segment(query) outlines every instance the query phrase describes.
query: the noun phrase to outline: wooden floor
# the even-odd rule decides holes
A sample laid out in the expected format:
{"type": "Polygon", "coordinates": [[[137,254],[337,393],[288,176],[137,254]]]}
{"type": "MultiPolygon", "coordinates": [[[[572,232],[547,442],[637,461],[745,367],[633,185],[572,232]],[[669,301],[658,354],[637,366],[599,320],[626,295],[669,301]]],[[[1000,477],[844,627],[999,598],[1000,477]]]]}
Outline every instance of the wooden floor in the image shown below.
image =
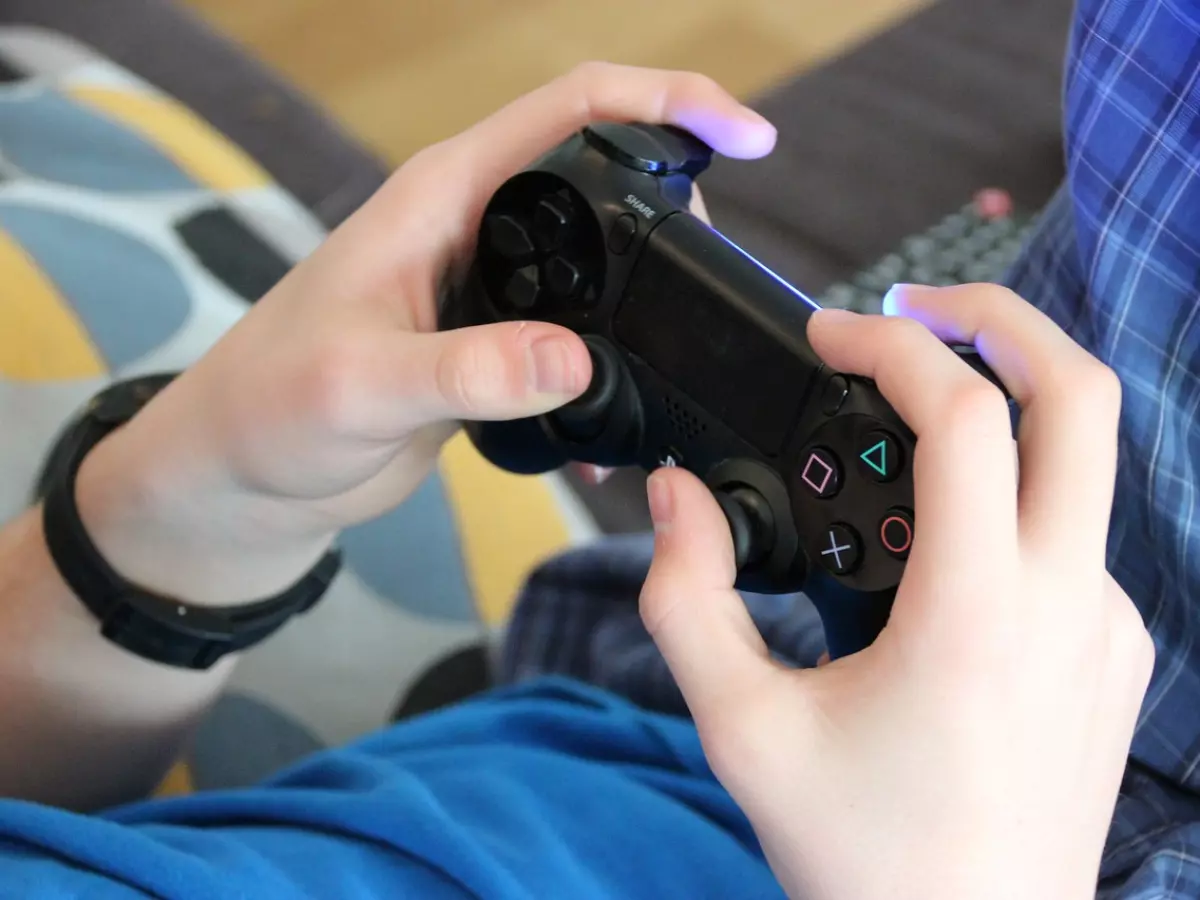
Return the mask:
{"type": "Polygon", "coordinates": [[[748,98],[792,72],[808,67],[912,12],[926,0],[606,0],[601,4],[578,0],[186,0],[219,29],[238,40],[320,102],[354,134],[394,163],[405,160],[413,151],[460,130],[516,96],[589,59],[703,71],[739,96],[748,98]]]}

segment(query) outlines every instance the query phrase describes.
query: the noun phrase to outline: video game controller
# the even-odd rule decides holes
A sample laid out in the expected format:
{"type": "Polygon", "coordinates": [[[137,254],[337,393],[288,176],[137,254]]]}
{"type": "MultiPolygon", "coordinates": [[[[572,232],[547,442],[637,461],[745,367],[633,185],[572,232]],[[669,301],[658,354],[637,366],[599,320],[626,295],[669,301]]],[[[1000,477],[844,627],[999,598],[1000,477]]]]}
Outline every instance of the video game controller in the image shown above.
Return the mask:
{"type": "MultiPolygon", "coordinates": [[[[581,335],[592,357],[593,379],[580,398],[546,415],[509,422],[463,423],[475,447],[491,463],[515,473],[549,472],[571,460],[607,466],[685,466],[709,486],[728,519],[738,563],[737,588],[758,593],[805,592],[819,609],[831,658],[868,647],[885,625],[916,532],[911,466],[916,438],[871,381],[825,367],[806,338],[806,324],[816,305],[688,210],[694,179],[709,165],[713,151],[694,136],[672,127],[602,123],[587,127],[501,186],[486,206],[474,261],[462,287],[442,306],[439,325],[442,330],[508,320],[538,320],[556,323],[581,335]]],[[[996,384],[1000,383],[976,355],[962,357],[996,384]]]]}

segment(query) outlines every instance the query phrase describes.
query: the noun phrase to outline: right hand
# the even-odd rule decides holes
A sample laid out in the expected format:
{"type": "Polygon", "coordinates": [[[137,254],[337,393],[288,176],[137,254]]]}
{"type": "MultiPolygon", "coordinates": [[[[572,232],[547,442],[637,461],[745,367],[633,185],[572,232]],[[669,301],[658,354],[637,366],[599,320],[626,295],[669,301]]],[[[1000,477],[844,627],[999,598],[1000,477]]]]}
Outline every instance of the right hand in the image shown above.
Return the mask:
{"type": "Polygon", "coordinates": [[[897,289],[892,295],[898,318],[823,312],[813,316],[809,333],[817,353],[834,368],[870,377],[918,436],[914,465],[917,534],[889,624],[871,647],[813,670],[789,670],[772,660],[732,585],[735,573],[729,533],[720,509],[698,478],[681,469],[661,470],[650,478],[650,502],[656,522],[656,555],[642,595],[642,614],[689,704],[714,772],[750,818],[778,877],[796,900],[1091,899],[1132,735],[1153,666],[1153,647],[1137,609],[1105,570],[1105,550],[1115,474],[1120,387],[1114,375],[1029,304],[996,286],[970,285],[943,289],[897,289]],[[1017,477],[1007,407],[999,391],[958,359],[942,341],[972,342],[1022,407],[1017,477]]]}

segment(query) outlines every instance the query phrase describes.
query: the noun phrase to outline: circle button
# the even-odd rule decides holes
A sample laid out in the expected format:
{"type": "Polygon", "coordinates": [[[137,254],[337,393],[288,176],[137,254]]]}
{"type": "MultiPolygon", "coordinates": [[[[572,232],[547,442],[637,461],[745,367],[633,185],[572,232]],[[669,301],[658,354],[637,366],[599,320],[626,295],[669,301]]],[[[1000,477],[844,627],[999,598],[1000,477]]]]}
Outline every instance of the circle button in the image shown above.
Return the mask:
{"type": "Polygon", "coordinates": [[[879,528],[879,535],[880,541],[886,551],[894,558],[903,560],[907,558],[912,544],[914,533],[912,515],[905,510],[899,509],[893,509],[881,520],[879,528]]]}

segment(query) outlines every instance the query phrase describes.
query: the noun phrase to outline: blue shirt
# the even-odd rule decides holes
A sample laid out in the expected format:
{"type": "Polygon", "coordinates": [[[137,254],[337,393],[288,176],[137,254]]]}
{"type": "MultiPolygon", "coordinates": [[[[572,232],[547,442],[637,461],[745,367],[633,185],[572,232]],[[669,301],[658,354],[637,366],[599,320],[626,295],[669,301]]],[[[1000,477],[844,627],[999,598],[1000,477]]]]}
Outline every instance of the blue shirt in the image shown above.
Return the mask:
{"type": "MultiPolygon", "coordinates": [[[[87,818],[26,804],[0,802],[0,893],[27,898],[153,896],[166,898],[421,897],[779,897],[747,824],[705,766],[694,729],[682,718],[640,710],[608,693],[553,679],[511,688],[314,758],[259,787],[135,805],[87,818]]],[[[1200,500],[1200,120],[1200,8],[1184,0],[1079,0],[1063,79],[1066,179],[1009,282],[1118,373],[1125,388],[1109,567],[1143,612],[1159,656],[1103,859],[1100,896],[1106,900],[1179,900],[1200,896],[1200,500]]],[[[519,676],[541,645],[561,669],[586,669],[600,683],[619,684],[641,698],[672,697],[657,654],[645,651],[635,627],[580,628],[571,610],[593,610],[587,580],[562,581],[591,567],[603,576],[590,591],[597,598],[622,586],[618,570],[643,571],[644,545],[617,542],[606,562],[592,555],[563,560],[555,577],[533,582],[530,597],[560,598],[524,606],[556,617],[539,631],[536,615],[523,619],[509,666],[519,676]]],[[[780,616],[781,602],[758,599],[757,614],[781,656],[812,658],[812,617],[780,616]]]]}
{"type": "Polygon", "coordinates": [[[646,712],[605,692],[563,679],[548,678],[486,696],[376,734],[347,747],[321,753],[258,787],[146,802],[97,816],[81,816],[30,804],[0,803],[0,896],[19,898],[164,898],[168,900],[310,900],[314,898],[548,898],[783,897],[744,818],[706,766],[694,727],[681,718],[646,712]]]}

